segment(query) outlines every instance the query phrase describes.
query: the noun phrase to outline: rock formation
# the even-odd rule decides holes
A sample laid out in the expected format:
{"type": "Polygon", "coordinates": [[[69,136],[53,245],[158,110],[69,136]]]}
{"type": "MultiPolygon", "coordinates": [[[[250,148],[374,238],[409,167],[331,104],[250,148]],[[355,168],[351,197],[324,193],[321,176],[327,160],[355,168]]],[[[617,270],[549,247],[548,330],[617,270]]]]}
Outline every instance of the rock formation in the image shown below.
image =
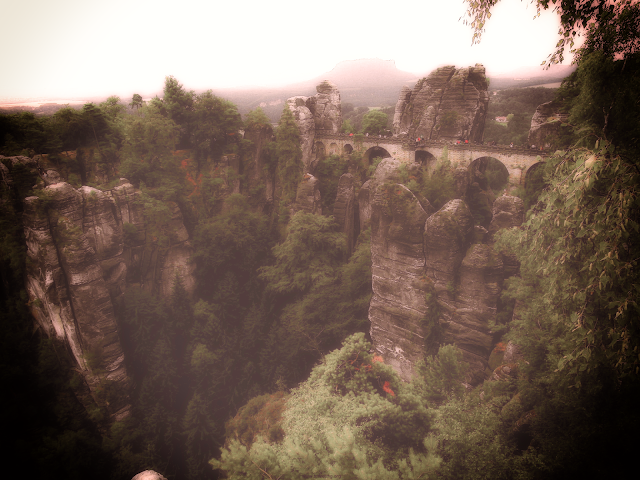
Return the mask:
{"type": "Polygon", "coordinates": [[[372,279],[373,294],[368,315],[371,323],[371,335],[376,351],[407,381],[413,374],[413,366],[423,355],[424,336],[422,322],[427,310],[425,295],[429,290],[424,278],[425,259],[423,252],[423,237],[424,223],[433,210],[426,211],[410,190],[394,181],[397,177],[398,161],[388,158],[381,162],[369,187],[371,202],[371,229],[372,279]]]}
{"type": "MultiPolygon", "coordinates": [[[[84,196],[67,183],[61,182],[45,187],[46,198],[30,197],[25,198],[24,224],[27,247],[27,290],[33,315],[46,335],[59,337],[68,345],[90,390],[94,392],[106,381],[112,382],[119,391],[127,392],[128,378],[121,349],[113,306],[100,260],[112,253],[120,254],[122,247],[122,235],[112,215],[105,211],[98,219],[91,211],[88,215],[94,222],[85,233],[84,196]],[[95,234],[100,228],[105,234],[96,242],[95,234]],[[102,246],[100,254],[93,245],[102,246]]],[[[117,420],[127,417],[130,407],[127,399],[121,404],[109,405],[110,414],[117,420]]]]}
{"type": "Polygon", "coordinates": [[[336,198],[333,209],[333,213],[340,230],[347,235],[347,247],[349,256],[352,253],[355,241],[360,230],[356,226],[356,207],[355,188],[353,175],[349,173],[345,173],[340,178],[336,198]]]}
{"type": "Polygon", "coordinates": [[[318,186],[318,179],[307,172],[298,186],[294,208],[294,211],[304,211],[307,213],[322,215],[322,210],[321,195],[318,186]]]}
{"type": "Polygon", "coordinates": [[[453,66],[442,67],[432,72],[429,76],[418,81],[413,90],[403,86],[395,111],[393,123],[393,135],[407,135],[411,138],[422,138],[428,141],[453,140],[461,139],[473,142],[481,142],[483,138],[485,120],[489,98],[485,69],[477,63],[475,67],[457,69],[453,66]]]}
{"type": "Polygon", "coordinates": [[[303,156],[302,159],[305,172],[313,173],[316,159],[313,150],[316,132],[338,133],[342,126],[342,120],[340,94],[336,86],[325,80],[316,87],[317,94],[310,97],[300,96],[292,97],[287,100],[287,105],[292,112],[298,126],[303,156]]]}
{"type": "Polygon", "coordinates": [[[559,102],[551,101],[538,106],[532,118],[530,130],[528,136],[528,144],[533,145],[547,147],[552,143],[554,137],[561,135],[562,131],[562,124],[568,121],[569,114],[562,112],[562,106],[559,102]]]}
{"type": "Polygon", "coordinates": [[[166,220],[167,241],[161,248],[147,227],[140,193],[124,179],[109,192],[86,186],[76,189],[60,179],[56,171],[40,169],[37,160],[22,157],[3,158],[11,167],[11,171],[2,163],[2,176],[8,186],[12,183],[11,173],[26,169],[38,182],[38,195],[24,198],[23,224],[28,257],[26,286],[31,310],[37,324],[46,335],[57,337],[67,344],[76,362],[78,371],[98,403],[96,392],[108,386],[118,390],[118,401],[105,405],[115,421],[129,415],[128,379],[116,321],[115,312],[126,289],[136,285],[164,297],[171,294],[176,275],[180,277],[188,293],[194,289],[193,266],[189,261],[192,251],[179,207],[170,203],[170,216],[166,220]]]}
{"type": "Polygon", "coordinates": [[[493,220],[488,230],[474,224],[474,217],[463,199],[451,200],[436,212],[426,200],[420,199],[399,182],[398,168],[401,163],[389,157],[380,163],[372,179],[361,187],[359,195],[361,221],[365,222],[370,210],[373,296],[370,305],[371,336],[377,353],[407,381],[413,374],[413,365],[427,353],[434,353],[438,344],[454,343],[462,350],[464,359],[470,366],[466,381],[475,386],[491,374],[488,364],[494,339],[489,323],[496,321],[505,271],[514,274],[513,264],[506,268],[508,261],[492,248],[492,237],[498,229],[519,225],[523,222],[522,200],[515,197],[502,197],[494,202],[493,220]]]}
{"type": "Polygon", "coordinates": [[[310,97],[297,96],[288,99],[287,104],[292,113],[298,127],[300,139],[300,144],[302,152],[302,160],[305,172],[314,170],[311,165],[314,158],[312,154],[314,145],[316,128],[314,116],[309,107],[313,105],[309,100],[310,97]]]}

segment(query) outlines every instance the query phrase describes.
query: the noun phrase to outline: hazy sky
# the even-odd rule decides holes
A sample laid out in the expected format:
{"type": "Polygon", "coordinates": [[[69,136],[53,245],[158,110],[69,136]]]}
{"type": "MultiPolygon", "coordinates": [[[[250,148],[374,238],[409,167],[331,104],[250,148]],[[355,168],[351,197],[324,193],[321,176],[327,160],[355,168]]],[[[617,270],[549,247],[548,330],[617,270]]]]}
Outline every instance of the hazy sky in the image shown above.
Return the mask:
{"type": "Polygon", "coordinates": [[[481,44],[471,46],[472,31],[459,18],[464,14],[465,4],[460,0],[325,0],[315,2],[287,0],[0,0],[1,41],[0,46],[0,98],[33,96],[66,97],[117,94],[127,98],[135,91],[142,94],[160,91],[166,75],[173,75],[189,89],[282,85],[312,78],[331,70],[339,61],[363,58],[393,59],[400,70],[423,74],[442,64],[461,66],[483,63],[490,74],[540,64],[552,51],[558,39],[558,15],[549,11],[534,20],[536,8],[525,0],[502,0],[494,10],[481,44]]]}

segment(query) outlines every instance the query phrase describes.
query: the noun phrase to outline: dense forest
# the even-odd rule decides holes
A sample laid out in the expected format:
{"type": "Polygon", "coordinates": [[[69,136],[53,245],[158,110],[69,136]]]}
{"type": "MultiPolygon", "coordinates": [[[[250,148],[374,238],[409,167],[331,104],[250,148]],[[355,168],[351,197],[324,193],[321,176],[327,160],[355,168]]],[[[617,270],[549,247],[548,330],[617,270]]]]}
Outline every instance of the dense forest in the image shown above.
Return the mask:
{"type": "Polygon", "coordinates": [[[494,142],[499,145],[508,145],[512,143],[516,146],[526,146],[532,117],[538,106],[551,101],[556,97],[556,90],[542,87],[501,90],[498,90],[490,99],[485,126],[484,139],[485,143],[494,142]],[[499,116],[507,117],[507,123],[502,123],[494,120],[499,116]]]}
{"type": "MultiPolygon", "coordinates": [[[[640,159],[640,54],[606,29],[605,22],[595,25],[579,56],[578,68],[557,91],[530,89],[500,92],[489,110],[497,115],[515,114],[508,127],[487,125],[487,134],[519,143],[525,125],[516,116],[546,101],[557,99],[569,116],[564,146],[539,169],[537,180],[509,193],[523,197],[528,210],[524,225],[500,233],[495,250],[518,259],[519,275],[509,279],[501,300],[516,306],[515,315],[492,329],[497,344],[489,363],[498,368],[507,349],[516,346],[520,356],[505,375],[493,376],[475,387],[465,386],[466,366],[456,345],[438,344],[425,355],[412,382],[406,382],[372,350],[368,330],[371,271],[370,230],[362,230],[351,253],[331,214],[339,177],[351,167],[365,180],[376,168],[362,163],[357,151],[349,160],[328,156],[316,166],[326,214],[290,213],[297,186],[303,177],[299,133],[291,111],[285,107],[276,129],[259,108],[242,118],[233,104],[210,93],[189,92],[173,77],[166,78],[163,95],[145,103],[135,94],[127,106],[117,97],[39,118],[29,113],[0,115],[0,149],[3,171],[0,235],[0,368],[4,390],[1,410],[6,456],[34,477],[128,479],[149,468],[171,479],[330,477],[373,479],[463,478],[548,479],[616,477],[633,470],[640,416],[639,345],[640,159]],[[140,190],[148,229],[155,246],[162,249],[168,230],[168,201],[178,205],[194,248],[196,288],[192,297],[177,279],[168,298],[130,288],[117,310],[118,329],[131,381],[132,414],[123,421],[111,422],[100,404],[89,410],[79,401],[82,385],[66,345],[35,330],[25,289],[26,261],[22,198],[43,195],[35,174],[6,156],[36,157],[74,186],[89,185],[106,190],[124,176],[140,190]],[[262,132],[264,174],[275,178],[278,194],[270,206],[260,200],[266,185],[247,181],[257,147],[249,132],[262,132]],[[498,136],[498,128],[510,132],[511,137],[498,136]]],[[[444,155],[431,171],[399,172],[404,184],[439,209],[455,196],[455,168],[444,155]]],[[[391,111],[345,108],[346,131],[385,133],[391,111]]],[[[487,213],[472,189],[466,197],[477,225],[484,225],[487,213]]],[[[497,193],[505,184],[498,169],[487,171],[486,183],[497,193]]],[[[638,4],[625,7],[623,19],[640,19],[638,4]]],[[[139,233],[125,228],[125,242],[139,233]]]]}

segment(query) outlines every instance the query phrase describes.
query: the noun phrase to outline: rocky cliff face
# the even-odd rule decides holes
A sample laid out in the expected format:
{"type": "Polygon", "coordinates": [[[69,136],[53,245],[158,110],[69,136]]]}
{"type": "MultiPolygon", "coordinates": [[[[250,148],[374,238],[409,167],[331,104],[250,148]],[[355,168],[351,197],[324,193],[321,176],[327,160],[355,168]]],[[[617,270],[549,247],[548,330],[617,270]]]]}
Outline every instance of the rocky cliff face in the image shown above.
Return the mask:
{"type": "Polygon", "coordinates": [[[366,218],[368,204],[370,210],[373,295],[370,306],[371,336],[376,350],[406,381],[412,377],[415,363],[443,343],[454,343],[460,348],[470,368],[467,378],[468,384],[478,384],[491,374],[488,363],[494,341],[490,323],[496,320],[500,306],[499,297],[505,276],[515,273],[514,266],[492,249],[493,235],[498,229],[522,224],[523,202],[517,197],[501,197],[494,202],[493,221],[488,230],[473,225],[473,216],[463,199],[449,201],[437,213],[426,200],[419,198],[398,182],[397,169],[401,163],[389,157],[381,162],[373,178],[360,189],[361,220],[366,218]]]}
{"type": "Polygon", "coordinates": [[[561,111],[563,106],[558,102],[552,101],[538,106],[532,118],[531,125],[528,137],[528,144],[532,145],[548,147],[556,136],[561,134],[562,128],[562,124],[568,121],[569,115],[561,111]]]}
{"type": "MultiPolygon", "coordinates": [[[[39,181],[38,195],[24,198],[23,223],[27,249],[27,272],[26,287],[32,312],[37,324],[46,335],[58,337],[67,344],[77,364],[77,368],[97,403],[106,406],[113,419],[118,420],[128,416],[130,408],[128,393],[129,380],[124,361],[115,314],[126,288],[144,288],[163,296],[170,295],[176,275],[180,276],[188,292],[194,290],[193,267],[189,261],[191,249],[179,209],[172,204],[172,217],[168,219],[169,245],[161,249],[148,238],[143,205],[138,201],[140,194],[124,178],[112,191],[103,191],[86,186],[77,189],[62,181],[54,170],[43,171],[35,160],[22,157],[12,157],[9,164],[28,168],[39,181]],[[108,389],[116,393],[105,402],[99,393],[108,389]]],[[[3,174],[10,183],[11,172],[5,167],[3,174]]]]}
{"type": "Polygon", "coordinates": [[[389,158],[383,160],[373,182],[373,198],[371,202],[371,242],[373,294],[368,315],[371,323],[371,336],[375,347],[388,364],[392,365],[405,380],[411,378],[414,364],[423,357],[424,333],[422,323],[428,309],[425,295],[428,288],[425,278],[425,258],[423,252],[423,234],[425,221],[433,211],[429,204],[426,211],[412,192],[403,185],[394,182],[394,168],[399,167],[400,162],[389,158]]]}
{"type": "Polygon", "coordinates": [[[473,142],[481,142],[483,138],[484,126],[489,98],[485,69],[481,64],[473,67],[457,69],[453,66],[441,67],[416,83],[413,90],[403,86],[395,111],[393,125],[393,135],[407,135],[411,138],[423,138],[429,141],[467,139],[473,142]]]}
{"type": "Polygon", "coordinates": [[[314,144],[316,132],[338,133],[342,126],[342,120],[340,94],[336,86],[330,82],[325,80],[315,88],[318,93],[312,97],[298,96],[289,98],[286,103],[292,112],[298,126],[299,130],[305,172],[313,173],[316,161],[314,153],[314,144]]]}

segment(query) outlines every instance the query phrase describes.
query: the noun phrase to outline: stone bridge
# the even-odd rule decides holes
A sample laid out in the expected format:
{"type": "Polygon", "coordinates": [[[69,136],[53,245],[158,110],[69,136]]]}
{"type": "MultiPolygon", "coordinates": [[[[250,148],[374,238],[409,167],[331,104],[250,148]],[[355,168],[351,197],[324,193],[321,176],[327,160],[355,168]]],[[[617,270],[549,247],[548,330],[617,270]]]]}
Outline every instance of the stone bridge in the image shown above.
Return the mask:
{"type": "Polygon", "coordinates": [[[392,157],[403,162],[419,162],[428,168],[434,166],[437,159],[441,158],[446,148],[449,160],[455,165],[469,167],[474,161],[486,158],[493,158],[501,162],[507,169],[509,173],[509,183],[513,185],[524,185],[527,173],[537,164],[542,163],[549,152],[538,151],[522,148],[511,148],[507,146],[494,146],[475,144],[453,144],[430,142],[417,142],[406,137],[381,137],[326,133],[316,133],[315,137],[314,152],[317,158],[323,155],[348,155],[355,151],[361,151],[365,162],[369,164],[374,157],[392,157]]]}

